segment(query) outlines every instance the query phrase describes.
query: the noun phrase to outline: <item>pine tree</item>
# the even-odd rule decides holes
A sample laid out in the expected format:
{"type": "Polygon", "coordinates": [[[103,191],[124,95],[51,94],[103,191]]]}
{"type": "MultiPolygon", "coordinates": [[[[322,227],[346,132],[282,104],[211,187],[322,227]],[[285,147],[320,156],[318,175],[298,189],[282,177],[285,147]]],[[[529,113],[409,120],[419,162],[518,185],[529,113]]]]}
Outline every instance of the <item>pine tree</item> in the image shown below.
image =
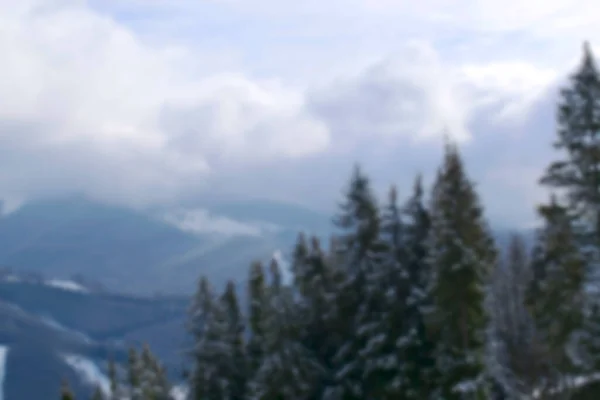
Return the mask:
{"type": "Polygon", "coordinates": [[[428,250],[428,261],[433,274],[432,291],[433,309],[430,315],[432,332],[436,341],[435,351],[438,369],[441,375],[438,388],[440,397],[447,400],[458,399],[484,399],[486,394],[485,360],[487,316],[486,307],[486,287],[495,262],[495,252],[492,240],[483,217],[483,212],[472,184],[466,175],[457,148],[451,144],[446,144],[444,159],[432,192],[431,205],[431,227],[428,250]]]}
{"type": "MultiPolygon", "coordinates": [[[[337,286],[339,275],[333,256],[324,253],[318,239],[313,237],[309,248],[303,236],[300,234],[294,253],[293,262],[296,302],[295,309],[298,316],[300,341],[305,348],[314,356],[321,372],[317,378],[312,398],[321,396],[334,383],[333,374],[334,363],[333,359],[337,352],[341,339],[346,332],[339,330],[336,317],[339,313],[335,306],[335,291],[337,286]]],[[[330,252],[336,252],[333,245],[330,252]]]]}
{"type": "Polygon", "coordinates": [[[406,257],[405,234],[405,227],[402,220],[402,211],[398,205],[397,190],[393,185],[389,192],[388,202],[382,213],[381,220],[381,230],[382,236],[385,236],[386,254],[393,256],[393,259],[397,262],[405,261],[406,257]]]}
{"type": "Polygon", "coordinates": [[[315,270],[313,265],[309,262],[311,249],[310,249],[304,234],[300,233],[296,241],[292,256],[292,262],[291,269],[293,277],[293,285],[301,297],[308,297],[311,295],[313,279],[320,271],[315,270]]]}
{"type": "Polygon", "coordinates": [[[227,335],[225,338],[228,348],[230,349],[228,370],[226,378],[228,382],[229,399],[234,400],[241,400],[245,397],[248,368],[246,350],[246,345],[244,337],[245,329],[245,324],[241,313],[234,283],[230,281],[227,285],[221,300],[227,319],[227,335]]]}
{"type": "Polygon", "coordinates": [[[155,396],[154,389],[154,385],[155,377],[153,371],[152,372],[153,357],[147,344],[143,344],[139,359],[139,369],[140,391],[142,399],[152,398],[155,396]]]}
{"type": "Polygon", "coordinates": [[[190,353],[193,363],[190,378],[190,398],[196,400],[220,400],[229,398],[229,383],[226,378],[227,376],[231,351],[226,340],[228,335],[227,316],[222,303],[216,299],[208,281],[204,276],[200,281],[190,309],[189,331],[192,335],[194,346],[190,353]]]}
{"type": "Polygon", "coordinates": [[[380,238],[380,218],[378,206],[369,180],[357,165],[354,171],[343,202],[340,206],[340,212],[334,222],[339,231],[337,248],[339,252],[344,275],[337,290],[336,309],[339,313],[336,317],[340,331],[345,333],[338,351],[334,359],[336,384],[327,394],[327,399],[362,399],[366,395],[365,366],[369,361],[366,359],[370,342],[378,328],[377,317],[382,305],[382,294],[377,286],[380,280],[384,246],[380,238]]]}
{"type": "Polygon", "coordinates": [[[397,344],[399,348],[403,348],[404,360],[405,398],[410,399],[426,399],[431,398],[432,392],[431,382],[436,382],[435,370],[434,345],[426,329],[426,314],[432,303],[431,288],[431,271],[427,262],[427,242],[430,232],[431,225],[429,213],[425,206],[423,196],[422,178],[419,174],[414,181],[413,194],[403,208],[404,224],[402,261],[405,265],[408,280],[405,319],[407,325],[406,334],[397,344]]]}
{"type": "MultiPolygon", "coordinates": [[[[569,360],[572,361],[585,361],[585,365],[580,365],[581,369],[591,369],[588,373],[600,371],[600,342],[597,338],[600,331],[600,293],[596,290],[591,292],[586,289],[597,288],[600,281],[600,74],[590,47],[587,41],[584,45],[582,62],[570,79],[569,85],[562,90],[557,114],[557,139],[553,146],[561,153],[561,159],[552,163],[542,178],[540,183],[565,194],[558,202],[563,207],[565,216],[570,222],[570,233],[573,246],[585,257],[584,261],[586,265],[582,283],[584,299],[576,298],[583,303],[583,316],[578,315],[570,319],[581,319],[584,331],[577,334],[582,338],[579,353],[587,355],[586,360],[569,360]]],[[[565,291],[573,291],[574,280],[570,280],[565,291]]],[[[573,320],[563,330],[574,331],[573,320]]]]}
{"type": "Polygon", "coordinates": [[[165,369],[161,365],[157,358],[152,353],[148,345],[144,343],[139,361],[139,365],[140,383],[139,387],[141,396],[142,399],[163,400],[171,400],[170,392],[171,388],[167,378],[165,369]]]}
{"type": "Polygon", "coordinates": [[[265,340],[265,354],[258,370],[249,385],[250,391],[249,398],[259,400],[298,400],[313,398],[316,378],[320,371],[320,366],[308,349],[301,344],[299,326],[301,322],[297,314],[292,291],[281,284],[281,274],[277,263],[273,261],[270,268],[272,280],[269,297],[269,307],[265,340]]]}
{"type": "Polygon", "coordinates": [[[532,396],[535,391],[543,387],[549,376],[546,350],[541,344],[536,332],[534,323],[526,304],[527,287],[531,279],[531,270],[525,245],[521,237],[515,235],[511,240],[508,251],[499,267],[495,269],[492,284],[491,322],[489,327],[490,371],[499,388],[507,399],[515,400],[532,396]]]}
{"type": "Polygon", "coordinates": [[[220,297],[216,300],[207,278],[202,278],[192,304],[190,315],[190,328],[194,341],[194,347],[191,353],[193,361],[193,368],[190,378],[190,397],[194,399],[211,400],[238,400],[244,398],[246,390],[247,366],[244,336],[245,329],[240,311],[234,284],[230,281],[220,297]]]}
{"type": "Polygon", "coordinates": [[[382,260],[375,273],[370,274],[370,285],[378,288],[379,296],[370,295],[370,308],[379,311],[376,315],[372,316],[367,333],[365,337],[366,344],[358,356],[364,359],[365,367],[364,375],[365,398],[390,399],[406,398],[407,384],[405,369],[407,362],[405,356],[406,346],[412,341],[408,318],[409,278],[406,262],[404,240],[404,228],[401,218],[401,212],[397,202],[396,190],[394,186],[390,191],[388,204],[382,213],[381,228],[381,239],[385,249],[382,253],[382,260]]]}
{"type": "Polygon", "coordinates": [[[564,159],[552,163],[541,180],[542,184],[554,189],[560,189],[566,193],[568,215],[576,220],[578,239],[589,245],[598,245],[600,237],[600,221],[598,217],[600,202],[600,75],[588,42],[584,46],[584,55],[580,66],[570,79],[570,85],[561,91],[561,97],[558,107],[558,140],[554,143],[554,147],[566,154],[564,159]]]}
{"type": "Polygon", "coordinates": [[[128,358],[127,381],[129,392],[129,397],[133,400],[143,400],[143,395],[141,387],[142,381],[142,367],[139,358],[138,354],[134,348],[129,348],[128,358]]]}
{"type": "Polygon", "coordinates": [[[532,261],[534,277],[528,295],[528,304],[535,322],[537,332],[547,349],[549,362],[554,372],[555,380],[551,385],[555,386],[568,384],[567,378],[578,371],[582,366],[582,350],[580,346],[583,337],[584,317],[583,313],[585,296],[584,290],[586,262],[578,247],[567,210],[559,204],[553,196],[549,205],[540,207],[539,211],[544,220],[544,226],[538,233],[532,261]]]}
{"type": "Polygon", "coordinates": [[[256,262],[251,265],[248,284],[249,302],[249,320],[250,336],[247,348],[248,354],[248,358],[249,376],[253,376],[256,372],[262,362],[265,350],[264,348],[265,342],[268,299],[267,284],[265,277],[264,268],[260,262],[256,262]]]}
{"type": "Polygon", "coordinates": [[[172,390],[172,386],[168,379],[167,372],[166,370],[158,360],[156,357],[153,357],[152,362],[150,368],[153,374],[154,379],[153,383],[155,399],[153,400],[173,400],[173,397],[171,395],[172,390]]]}
{"type": "Polygon", "coordinates": [[[356,165],[343,201],[340,205],[340,212],[334,220],[334,224],[338,229],[337,239],[338,243],[338,251],[342,254],[347,267],[356,270],[365,269],[364,264],[369,261],[376,255],[372,254],[379,244],[380,218],[376,199],[372,189],[370,181],[360,168],[356,165]]]}
{"type": "Polygon", "coordinates": [[[119,400],[120,396],[120,390],[119,381],[116,364],[115,365],[114,359],[110,356],[108,363],[108,375],[110,386],[109,400],[119,400]]]}
{"type": "Polygon", "coordinates": [[[429,286],[431,279],[431,273],[426,262],[427,254],[427,242],[431,227],[431,221],[430,214],[424,203],[424,192],[423,187],[422,178],[419,174],[415,179],[412,196],[404,206],[403,214],[406,220],[405,224],[404,245],[409,273],[409,277],[411,282],[422,291],[426,291],[429,286]]]}

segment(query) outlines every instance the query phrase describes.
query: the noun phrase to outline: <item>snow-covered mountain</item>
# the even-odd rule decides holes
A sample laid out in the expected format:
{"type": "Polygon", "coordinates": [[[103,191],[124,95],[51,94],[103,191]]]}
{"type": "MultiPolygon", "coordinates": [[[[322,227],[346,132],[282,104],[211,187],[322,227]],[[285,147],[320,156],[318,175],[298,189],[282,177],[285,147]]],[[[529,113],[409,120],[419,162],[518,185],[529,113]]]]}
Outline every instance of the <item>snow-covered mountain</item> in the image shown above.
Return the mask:
{"type": "Polygon", "coordinates": [[[158,299],[120,296],[94,292],[70,282],[33,282],[24,277],[13,275],[8,279],[0,280],[0,400],[41,399],[57,397],[62,379],[67,379],[80,398],[88,398],[93,387],[97,385],[106,386],[106,365],[110,354],[119,362],[125,362],[128,345],[140,346],[143,342],[148,343],[163,361],[174,379],[180,379],[180,351],[185,341],[184,328],[185,314],[188,304],[188,298],[166,298],[158,299]]]}

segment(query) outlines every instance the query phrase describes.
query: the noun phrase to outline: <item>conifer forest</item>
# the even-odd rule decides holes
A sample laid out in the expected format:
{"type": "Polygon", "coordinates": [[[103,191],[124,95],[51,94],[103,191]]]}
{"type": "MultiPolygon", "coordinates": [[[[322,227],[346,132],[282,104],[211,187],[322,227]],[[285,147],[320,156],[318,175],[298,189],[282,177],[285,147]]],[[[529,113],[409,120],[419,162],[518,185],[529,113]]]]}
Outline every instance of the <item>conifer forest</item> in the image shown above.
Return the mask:
{"type": "MultiPolygon", "coordinates": [[[[326,240],[299,234],[293,253],[291,282],[283,279],[281,267],[275,260],[268,265],[251,261],[244,284],[229,283],[222,293],[215,293],[208,279],[200,278],[189,312],[188,330],[191,345],[184,353],[188,400],[437,400],[600,399],[600,264],[600,71],[587,44],[580,64],[561,91],[556,108],[555,142],[538,144],[555,147],[555,159],[538,179],[548,193],[547,203],[536,205],[540,218],[533,247],[515,235],[507,249],[497,249],[486,221],[485,210],[457,145],[446,139],[443,158],[431,186],[416,175],[413,188],[390,188],[387,198],[376,198],[370,179],[357,164],[341,196],[337,215],[332,219],[337,234],[326,240]]],[[[139,351],[131,349],[128,366],[110,366],[111,396],[97,390],[92,399],[170,399],[170,385],[159,362],[147,346],[139,351]]],[[[65,381],[62,399],[73,399],[65,381]]]]}

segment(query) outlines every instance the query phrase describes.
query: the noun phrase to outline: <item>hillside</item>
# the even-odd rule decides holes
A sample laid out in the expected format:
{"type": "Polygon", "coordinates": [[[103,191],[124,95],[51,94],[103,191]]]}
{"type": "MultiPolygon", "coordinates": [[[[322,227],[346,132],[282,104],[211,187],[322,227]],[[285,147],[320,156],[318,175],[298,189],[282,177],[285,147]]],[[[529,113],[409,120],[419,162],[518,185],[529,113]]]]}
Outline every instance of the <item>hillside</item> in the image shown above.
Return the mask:
{"type": "Polygon", "coordinates": [[[281,229],[276,232],[266,232],[261,236],[243,235],[225,235],[184,231],[156,216],[127,209],[100,204],[81,198],[69,198],[32,202],[0,219],[0,266],[8,267],[21,272],[26,271],[66,279],[76,276],[101,284],[109,290],[130,294],[188,294],[192,292],[196,281],[201,274],[209,274],[215,285],[222,285],[227,279],[239,278],[239,271],[244,270],[253,259],[270,257],[275,250],[289,247],[297,235],[297,229],[281,229]]]}
{"type": "MultiPolygon", "coordinates": [[[[299,207],[269,202],[222,203],[209,205],[212,214],[226,219],[230,223],[270,227],[255,234],[228,234],[210,232],[203,225],[196,231],[181,228],[165,219],[161,213],[143,213],[125,208],[110,206],[75,197],[63,199],[32,202],[0,219],[0,267],[9,267],[21,273],[27,272],[65,279],[77,278],[96,283],[110,291],[128,294],[151,295],[157,294],[174,295],[192,294],[199,275],[207,275],[218,288],[229,279],[239,280],[245,274],[252,259],[269,259],[275,251],[281,251],[286,259],[300,230],[326,237],[332,230],[330,217],[299,207]]],[[[500,231],[495,233],[500,248],[506,245],[510,232],[500,231]]],[[[531,241],[531,232],[525,232],[526,237],[531,241]]]]}
{"type": "Polygon", "coordinates": [[[4,371],[4,400],[35,399],[47,398],[47,393],[58,393],[61,379],[66,378],[71,382],[75,392],[84,398],[89,397],[92,386],[104,374],[109,354],[121,363],[126,360],[127,346],[148,343],[166,365],[173,380],[180,379],[181,351],[185,339],[184,326],[188,298],[153,299],[111,295],[98,293],[67,290],[41,284],[3,281],[0,285],[0,371],[4,371]]]}

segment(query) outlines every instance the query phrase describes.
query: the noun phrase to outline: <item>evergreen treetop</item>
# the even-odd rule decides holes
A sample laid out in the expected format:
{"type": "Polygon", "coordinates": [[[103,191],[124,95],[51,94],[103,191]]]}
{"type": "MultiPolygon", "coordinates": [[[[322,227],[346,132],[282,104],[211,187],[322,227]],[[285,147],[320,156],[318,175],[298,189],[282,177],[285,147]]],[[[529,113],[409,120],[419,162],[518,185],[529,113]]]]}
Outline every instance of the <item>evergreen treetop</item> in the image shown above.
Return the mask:
{"type": "Polygon", "coordinates": [[[600,75],[588,42],[584,43],[584,53],[580,66],[570,78],[569,85],[561,90],[557,116],[557,139],[553,146],[565,157],[550,164],[540,182],[551,188],[560,189],[566,196],[566,205],[570,218],[576,218],[582,235],[586,236],[593,235],[597,241],[600,234],[598,215],[600,202],[600,75]]]}

